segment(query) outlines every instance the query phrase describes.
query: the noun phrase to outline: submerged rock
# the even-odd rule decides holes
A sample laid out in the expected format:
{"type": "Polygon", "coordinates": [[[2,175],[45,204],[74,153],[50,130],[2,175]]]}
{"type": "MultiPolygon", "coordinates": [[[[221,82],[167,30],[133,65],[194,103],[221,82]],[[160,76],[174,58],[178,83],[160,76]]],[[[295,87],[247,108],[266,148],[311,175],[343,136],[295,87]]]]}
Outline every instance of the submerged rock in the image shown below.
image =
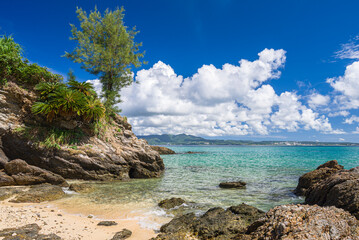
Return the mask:
{"type": "Polygon", "coordinates": [[[177,206],[179,206],[185,203],[186,201],[180,198],[169,198],[171,199],[166,199],[159,202],[158,206],[165,209],[169,209],[173,208],[177,206]]]}
{"type": "Polygon", "coordinates": [[[259,240],[282,239],[308,239],[325,240],[329,239],[346,240],[359,240],[359,222],[354,217],[344,210],[333,207],[324,207],[304,205],[283,205],[274,208],[267,212],[264,218],[262,218],[252,224],[246,233],[238,235],[236,239],[242,240],[247,239],[259,240]]]}
{"type": "Polygon", "coordinates": [[[168,223],[162,226],[160,230],[161,233],[154,239],[159,240],[182,239],[219,239],[223,240],[227,239],[231,239],[241,233],[244,233],[249,225],[259,218],[264,216],[264,212],[260,210],[245,204],[231,207],[226,210],[219,208],[213,208],[209,210],[202,216],[198,217],[193,213],[189,213],[175,218],[168,223]]]}
{"type": "Polygon", "coordinates": [[[68,185],[65,179],[59,175],[35,166],[31,166],[24,161],[20,159],[16,159],[6,163],[5,166],[5,172],[14,179],[15,185],[30,185],[46,183],[54,184],[55,185],[68,186],[68,185]]]}
{"type": "Polygon", "coordinates": [[[320,181],[343,169],[343,166],[338,164],[337,160],[333,160],[325,163],[321,165],[316,169],[301,176],[299,179],[298,185],[295,190],[295,194],[301,196],[305,196],[308,189],[313,186],[320,181]]]}
{"type": "Polygon", "coordinates": [[[102,221],[100,222],[96,225],[101,226],[112,226],[117,225],[119,224],[114,221],[102,221]]]}
{"type": "Polygon", "coordinates": [[[74,191],[78,193],[88,193],[94,191],[94,186],[92,184],[86,183],[72,183],[71,185],[70,183],[69,190],[74,191]]]}
{"type": "Polygon", "coordinates": [[[222,188],[242,188],[240,189],[246,188],[246,182],[240,181],[236,181],[238,182],[223,182],[219,184],[219,187],[222,188]]]}
{"type": "Polygon", "coordinates": [[[41,185],[36,185],[32,186],[27,190],[28,189],[23,189],[23,191],[17,192],[17,194],[15,198],[11,200],[10,201],[10,202],[19,203],[37,203],[47,201],[51,201],[59,199],[64,197],[66,195],[65,194],[61,187],[53,185],[43,184],[41,185]]]}
{"type": "Polygon", "coordinates": [[[38,225],[34,223],[35,224],[29,224],[22,227],[14,228],[9,228],[1,230],[0,231],[0,237],[4,237],[1,239],[6,240],[28,240],[32,239],[41,240],[59,240],[63,239],[61,238],[55,234],[46,234],[48,235],[42,234],[38,234],[41,229],[38,225]]]}
{"type": "Polygon", "coordinates": [[[163,155],[176,154],[175,151],[172,150],[166,147],[158,146],[151,146],[152,149],[156,151],[160,154],[163,155]]]}
{"type": "Polygon", "coordinates": [[[121,231],[117,232],[111,240],[121,240],[129,238],[132,234],[132,232],[130,230],[126,229],[122,229],[121,231]]]}

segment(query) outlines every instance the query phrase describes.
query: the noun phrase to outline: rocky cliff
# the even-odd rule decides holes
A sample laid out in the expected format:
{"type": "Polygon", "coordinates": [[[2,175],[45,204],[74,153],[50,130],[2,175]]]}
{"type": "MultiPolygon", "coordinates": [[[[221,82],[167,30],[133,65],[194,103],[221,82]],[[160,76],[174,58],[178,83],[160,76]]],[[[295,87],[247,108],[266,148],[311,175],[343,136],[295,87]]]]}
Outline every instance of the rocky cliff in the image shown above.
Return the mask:
{"type": "MultiPolygon", "coordinates": [[[[92,134],[89,126],[85,124],[77,124],[77,128],[81,135],[78,142],[73,145],[64,144],[49,148],[38,143],[38,138],[43,132],[52,127],[42,119],[31,114],[31,108],[32,104],[37,98],[36,92],[20,86],[13,82],[10,82],[5,86],[0,87],[0,169],[3,169],[7,162],[17,159],[23,159],[27,164],[40,168],[69,179],[102,180],[122,180],[130,178],[145,178],[160,177],[164,170],[164,166],[163,161],[157,152],[150,147],[145,140],[138,139],[132,131],[131,126],[124,118],[118,115],[114,116],[108,124],[101,129],[101,137],[92,134]]],[[[55,123],[60,127],[66,123],[55,123]]]]}

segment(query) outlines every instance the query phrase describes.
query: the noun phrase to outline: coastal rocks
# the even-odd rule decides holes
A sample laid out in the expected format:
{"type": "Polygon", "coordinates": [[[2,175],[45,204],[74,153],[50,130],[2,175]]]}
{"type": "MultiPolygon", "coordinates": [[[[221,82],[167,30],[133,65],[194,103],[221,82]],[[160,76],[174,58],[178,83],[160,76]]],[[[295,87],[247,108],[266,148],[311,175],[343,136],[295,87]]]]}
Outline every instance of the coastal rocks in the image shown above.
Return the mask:
{"type": "Polygon", "coordinates": [[[264,213],[260,210],[245,204],[231,207],[226,210],[219,208],[213,208],[209,210],[202,216],[198,217],[193,213],[189,213],[175,218],[171,221],[161,227],[160,231],[161,233],[154,239],[157,240],[184,239],[222,239],[220,240],[232,239],[239,234],[244,233],[249,225],[264,215],[264,213]]]}
{"type": "Polygon", "coordinates": [[[22,227],[16,228],[9,228],[1,230],[0,231],[0,238],[1,236],[3,240],[27,240],[31,239],[44,240],[60,240],[63,238],[61,238],[55,234],[51,234],[45,235],[46,234],[41,234],[38,232],[42,229],[36,224],[29,224],[22,227]]]}
{"type": "Polygon", "coordinates": [[[121,231],[117,232],[111,240],[121,240],[126,239],[130,237],[131,237],[132,233],[130,230],[126,229],[122,229],[121,231]]]}
{"type": "Polygon", "coordinates": [[[354,217],[344,210],[333,207],[324,207],[304,205],[283,205],[274,208],[267,212],[264,218],[262,218],[255,222],[250,226],[245,234],[238,235],[236,239],[244,240],[247,239],[259,240],[282,239],[313,239],[324,240],[328,239],[347,240],[359,240],[359,222],[354,217]]]}
{"type": "Polygon", "coordinates": [[[41,184],[43,185],[34,185],[27,189],[23,189],[23,191],[17,192],[15,198],[10,200],[10,202],[17,203],[38,203],[46,201],[51,201],[59,199],[64,197],[66,195],[65,194],[61,187],[53,185],[45,184],[41,184]]]}
{"type": "Polygon", "coordinates": [[[171,199],[166,199],[159,202],[158,206],[165,209],[171,209],[175,207],[179,206],[185,203],[186,201],[180,198],[169,198],[171,199]]]}
{"type": "Polygon", "coordinates": [[[72,183],[71,185],[70,183],[69,190],[74,191],[78,193],[88,193],[93,191],[94,190],[94,186],[92,184],[86,183],[72,183]]]}
{"type": "Polygon", "coordinates": [[[343,208],[352,214],[359,220],[359,167],[348,170],[343,170],[334,174],[319,182],[308,190],[306,194],[305,203],[310,204],[316,204],[322,206],[335,206],[339,208],[343,208]]]}
{"type": "Polygon", "coordinates": [[[317,169],[307,173],[303,175],[299,178],[299,182],[297,187],[295,190],[295,194],[301,196],[305,196],[308,189],[313,186],[320,181],[339,171],[343,169],[343,166],[338,164],[337,160],[333,160],[325,163],[319,166],[317,169]]]}
{"type": "Polygon", "coordinates": [[[4,172],[2,171],[0,171],[0,187],[5,186],[9,186],[16,185],[15,180],[4,172]]]}
{"type": "Polygon", "coordinates": [[[119,224],[114,221],[102,221],[100,222],[96,225],[101,226],[112,226],[117,225],[119,224]]]}
{"type": "Polygon", "coordinates": [[[7,157],[1,148],[1,141],[0,144],[0,169],[3,169],[5,165],[8,161],[8,158],[7,157]]]}
{"type": "Polygon", "coordinates": [[[161,155],[164,155],[175,154],[175,151],[172,150],[168,148],[160,146],[151,146],[152,149],[156,151],[161,155]]]}
{"type": "Polygon", "coordinates": [[[242,181],[239,181],[235,182],[223,182],[219,184],[219,187],[222,188],[237,188],[242,189],[246,188],[246,183],[242,181]]]}
{"type": "Polygon", "coordinates": [[[20,159],[16,159],[6,163],[4,167],[6,172],[10,177],[14,179],[15,185],[30,185],[46,183],[54,184],[55,185],[68,186],[66,180],[62,177],[58,175],[53,173],[34,166],[29,165],[24,161],[20,159]]]}

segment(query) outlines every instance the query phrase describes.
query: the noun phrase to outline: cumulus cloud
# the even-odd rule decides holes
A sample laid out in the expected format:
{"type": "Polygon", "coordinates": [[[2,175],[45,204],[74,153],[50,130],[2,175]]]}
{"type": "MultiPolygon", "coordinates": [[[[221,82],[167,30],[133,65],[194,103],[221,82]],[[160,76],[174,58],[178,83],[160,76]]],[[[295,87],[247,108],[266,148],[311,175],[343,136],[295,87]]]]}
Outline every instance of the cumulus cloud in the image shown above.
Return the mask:
{"type": "Polygon", "coordinates": [[[335,97],[335,102],[339,105],[341,109],[355,109],[359,108],[359,80],[358,82],[359,76],[359,61],[357,61],[347,66],[344,75],[339,77],[331,78],[327,78],[327,82],[340,94],[335,97]]]}
{"type": "MultiPolygon", "coordinates": [[[[128,117],[136,133],[141,135],[166,133],[173,134],[183,133],[206,136],[220,136],[258,134],[266,135],[273,131],[283,130],[288,131],[296,131],[301,128],[315,130],[328,133],[333,131],[328,119],[302,104],[299,96],[293,92],[285,92],[278,95],[268,81],[272,79],[278,79],[281,73],[279,69],[284,65],[286,58],[284,50],[265,49],[258,54],[258,59],[254,61],[240,60],[238,65],[224,64],[221,69],[211,65],[203,65],[193,76],[186,78],[177,74],[172,67],[160,61],[150,68],[136,72],[135,81],[139,83],[122,89],[121,96],[123,101],[119,106],[128,117]]],[[[320,105],[323,101],[314,98],[313,104],[320,105]]],[[[97,80],[93,80],[95,87],[100,90],[100,85],[97,80]]]]}
{"type": "Polygon", "coordinates": [[[354,115],[349,118],[345,119],[344,123],[349,124],[353,124],[354,122],[358,122],[359,124],[359,117],[354,115]]]}
{"type": "Polygon", "coordinates": [[[330,100],[330,98],[329,96],[325,96],[318,93],[314,93],[309,96],[309,98],[308,103],[310,107],[315,109],[319,106],[323,106],[329,104],[330,100]]]}
{"type": "Polygon", "coordinates": [[[349,115],[351,113],[348,111],[340,111],[336,112],[333,112],[328,114],[329,117],[334,117],[341,116],[345,117],[349,115]]]}

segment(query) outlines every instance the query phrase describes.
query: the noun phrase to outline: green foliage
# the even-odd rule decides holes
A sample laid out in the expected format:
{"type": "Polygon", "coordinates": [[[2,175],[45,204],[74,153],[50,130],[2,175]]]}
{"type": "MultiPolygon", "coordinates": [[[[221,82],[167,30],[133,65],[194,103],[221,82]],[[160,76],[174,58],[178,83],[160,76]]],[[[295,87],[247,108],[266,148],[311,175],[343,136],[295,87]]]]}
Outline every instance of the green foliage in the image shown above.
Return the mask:
{"type": "Polygon", "coordinates": [[[62,76],[49,72],[47,69],[36,64],[29,64],[28,60],[23,57],[22,50],[21,46],[14,41],[12,37],[4,36],[0,38],[0,84],[4,84],[10,80],[16,81],[22,83],[32,84],[36,84],[42,82],[58,82],[62,81],[62,76]]]}
{"type": "Polygon", "coordinates": [[[114,105],[121,101],[119,91],[124,87],[133,83],[131,67],[139,67],[142,63],[139,59],[143,57],[143,53],[138,52],[142,43],[134,43],[134,37],[138,32],[134,27],[130,30],[125,26],[123,21],[124,15],[124,9],[122,8],[115,11],[106,10],[103,17],[96,7],[89,15],[79,7],[76,12],[80,23],[80,30],[77,29],[76,26],[72,25],[72,36],[69,40],[75,40],[78,44],[76,48],[70,53],[65,52],[65,57],[81,64],[83,69],[98,76],[103,86],[103,96],[105,100],[104,104],[108,112],[120,112],[114,105]]]}

